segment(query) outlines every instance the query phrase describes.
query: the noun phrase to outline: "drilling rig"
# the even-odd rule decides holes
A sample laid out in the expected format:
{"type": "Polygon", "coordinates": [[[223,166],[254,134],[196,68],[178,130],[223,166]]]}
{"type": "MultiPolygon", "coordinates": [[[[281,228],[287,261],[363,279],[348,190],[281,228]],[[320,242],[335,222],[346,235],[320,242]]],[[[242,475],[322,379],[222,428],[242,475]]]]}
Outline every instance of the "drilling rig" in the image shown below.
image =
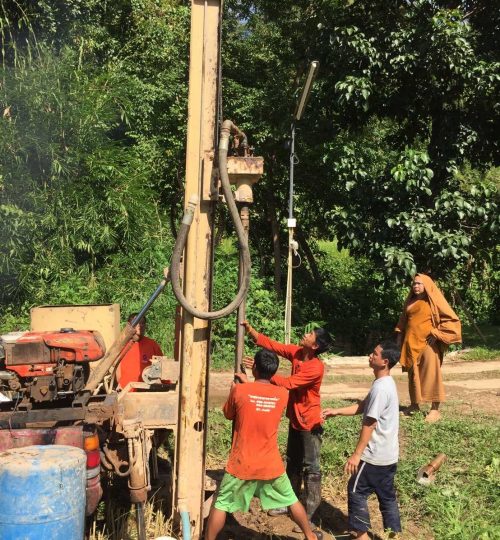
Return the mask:
{"type": "MultiPolygon", "coordinates": [[[[232,121],[221,119],[221,94],[220,63],[222,0],[191,0],[191,30],[184,214],[170,263],[156,290],[136,317],[119,332],[117,306],[69,306],[36,308],[32,313],[31,332],[3,336],[0,345],[0,389],[10,394],[13,401],[0,403],[0,450],[30,444],[72,444],[98,454],[102,470],[127,478],[131,501],[136,504],[139,540],[146,539],[143,510],[151,484],[150,457],[155,445],[155,431],[166,428],[174,433],[175,447],[172,477],[173,515],[182,526],[183,538],[199,539],[211,504],[205,489],[205,464],[210,363],[210,343],[211,321],[237,311],[235,367],[241,366],[244,334],[240,322],[245,319],[245,302],[250,279],[250,253],[248,243],[249,209],[253,199],[252,186],[263,173],[263,159],[253,156],[246,136],[232,121]],[[180,305],[177,317],[175,358],[154,357],[151,365],[143,374],[143,381],[131,383],[119,393],[113,383],[114,372],[133,337],[134,329],[169,282],[180,305]],[[237,294],[227,307],[212,311],[212,287],[214,244],[214,216],[218,204],[227,204],[238,237],[240,260],[237,294]],[[113,321],[112,338],[102,339],[111,326],[101,318],[103,312],[113,321]]],[[[87,513],[94,511],[102,492],[93,476],[87,487],[87,513]]]]}

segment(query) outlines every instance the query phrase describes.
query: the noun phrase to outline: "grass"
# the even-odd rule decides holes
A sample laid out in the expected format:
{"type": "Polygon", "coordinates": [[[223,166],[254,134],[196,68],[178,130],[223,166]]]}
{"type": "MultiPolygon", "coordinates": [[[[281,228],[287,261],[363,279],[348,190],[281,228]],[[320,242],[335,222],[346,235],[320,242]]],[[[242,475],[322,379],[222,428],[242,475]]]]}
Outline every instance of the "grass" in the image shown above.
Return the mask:
{"type": "MultiPolygon", "coordinates": [[[[443,373],[443,378],[444,382],[453,381],[476,380],[483,380],[500,378],[500,370],[492,370],[490,371],[481,371],[474,373],[443,373]]],[[[324,384],[370,384],[373,380],[373,375],[339,374],[341,375],[329,375],[324,378],[324,384]]],[[[406,374],[392,376],[396,382],[407,382],[408,379],[406,374]]]]}
{"type": "Polygon", "coordinates": [[[421,415],[402,422],[402,453],[398,476],[398,486],[403,510],[416,506],[420,520],[431,524],[436,540],[492,540],[500,538],[500,491],[499,475],[500,451],[496,445],[500,432],[497,420],[483,415],[475,415],[470,418],[459,416],[447,416],[441,422],[431,425],[426,424],[421,415]],[[441,451],[448,456],[448,460],[437,474],[436,482],[428,488],[415,483],[415,474],[419,467],[427,463],[441,451]]]}
{"type": "Polygon", "coordinates": [[[474,329],[473,327],[465,325],[463,328],[463,342],[462,346],[465,350],[458,354],[461,360],[475,361],[500,360],[500,326],[495,325],[481,324],[479,328],[485,339],[483,340],[474,329]]]}
{"type": "MultiPolygon", "coordinates": [[[[400,439],[401,455],[396,481],[401,509],[405,540],[500,540],[500,450],[498,446],[500,431],[498,419],[476,413],[470,416],[463,416],[448,406],[443,422],[432,425],[425,424],[421,415],[401,421],[400,439]],[[449,458],[437,475],[436,482],[428,487],[420,486],[415,480],[417,470],[442,451],[449,458]]],[[[323,499],[346,514],[346,491],[347,479],[343,473],[343,466],[356,444],[360,425],[360,417],[331,419],[326,423],[322,449],[323,499]]],[[[134,510],[113,499],[106,510],[106,516],[102,516],[91,525],[89,540],[132,540],[136,538],[134,510]]],[[[218,408],[209,412],[209,429],[207,437],[207,469],[222,469],[225,465],[231,443],[231,425],[218,408]]],[[[459,353],[459,360],[481,361],[500,359],[500,345],[495,346],[499,331],[498,327],[482,328],[491,346],[475,348],[459,353]]],[[[154,501],[146,506],[145,515],[149,538],[171,534],[171,524],[154,501]]],[[[499,378],[500,371],[445,375],[445,380],[499,378]]],[[[333,376],[333,382],[370,383],[373,377],[353,374],[333,376]]],[[[283,418],[279,433],[279,443],[282,454],[285,454],[288,423],[283,418]]],[[[374,525],[380,524],[378,509],[370,504],[374,525]]],[[[338,400],[324,404],[339,406],[348,402],[338,400]]],[[[406,381],[406,375],[398,376],[406,381]]]]}
{"type": "Polygon", "coordinates": [[[471,349],[460,352],[458,356],[460,360],[469,361],[485,361],[500,360],[500,349],[492,349],[485,347],[476,347],[471,349]]]}
{"type": "MultiPolygon", "coordinates": [[[[134,506],[119,497],[113,497],[105,503],[101,502],[98,511],[94,517],[89,531],[88,540],[134,540],[138,539],[136,523],[135,512],[134,506]]],[[[146,529],[148,538],[157,538],[161,536],[174,536],[172,533],[172,522],[165,514],[160,500],[154,495],[146,504],[144,508],[144,516],[146,529]]]]}
{"type": "MultiPolygon", "coordinates": [[[[498,446],[500,431],[497,419],[480,414],[464,417],[447,410],[446,416],[441,422],[431,425],[425,423],[422,415],[401,421],[400,436],[401,454],[396,481],[406,539],[417,540],[500,540],[500,450],[498,446]],[[426,464],[441,451],[449,457],[437,474],[435,483],[427,487],[416,484],[417,469],[426,464]]],[[[360,417],[330,419],[325,425],[322,450],[322,469],[324,477],[324,494],[327,501],[345,511],[345,493],[347,480],[343,474],[343,466],[356,444],[360,426],[360,417]]],[[[231,435],[231,427],[218,410],[212,410],[209,415],[210,429],[208,437],[208,462],[210,468],[222,468],[227,458],[231,435]]],[[[279,440],[281,451],[285,453],[287,423],[284,419],[280,428],[279,440]]],[[[327,404],[338,406],[347,402],[335,401],[327,404]]],[[[377,519],[378,509],[371,513],[377,519]]]]}

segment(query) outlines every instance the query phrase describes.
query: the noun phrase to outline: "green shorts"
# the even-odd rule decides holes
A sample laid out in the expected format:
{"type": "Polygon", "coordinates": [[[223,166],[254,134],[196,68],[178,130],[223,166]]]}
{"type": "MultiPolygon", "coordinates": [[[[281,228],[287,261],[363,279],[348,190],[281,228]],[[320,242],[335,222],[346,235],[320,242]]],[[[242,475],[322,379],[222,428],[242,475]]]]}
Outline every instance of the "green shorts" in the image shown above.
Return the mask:
{"type": "Polygon", "coordinates": [[[260,499],[263,510],[267,510],[289,506],[297,502],[297,498],[290,483],[288,476],[284,472],[280,477],[269,480],[242,480],[237,478],[226,472],[221,483],[215,504],[217,509],[231,513],[237,511],[248,511],[250,506],[251,501],[254,496],[260,499]]]}

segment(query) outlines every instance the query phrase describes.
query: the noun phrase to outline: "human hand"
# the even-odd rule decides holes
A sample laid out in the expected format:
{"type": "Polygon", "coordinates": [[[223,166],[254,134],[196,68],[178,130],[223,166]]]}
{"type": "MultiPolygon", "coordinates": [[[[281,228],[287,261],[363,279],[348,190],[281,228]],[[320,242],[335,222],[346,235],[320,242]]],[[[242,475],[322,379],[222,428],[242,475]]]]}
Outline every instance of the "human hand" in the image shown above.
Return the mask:
{"type": "Polygon", "coordinates": [[[242,361],[244,368],[247,369],[252,370],[254,365],[254,360],[253,358],[249,356],[245,356],[242,361]]]}
{"type": "Polygon", "coordinates": [[[251,325],[245,320],[240,323],[240,325],[244,327],[246,332],[248,333],[250,331],[251,327],[251,325]]]}
{"type": "Polygon", "coordinates": [[[245,327],[245,330],[248,335],[256,342],[258,337],[258,333],[246,320],[240,323],[240,324],[245,327]]]}
{"type": "Polygon", "coordinates": [[[336,409],[332,408],[326,408],[322,410],[321,415],[323,420],[325,420],[329,418],[337,415],[336,409]]]}
{"type": "Polygon", "coordinates": [[[234,375],[235,379],[239,381],[241,383],[245,383],[249,382],[246,374],[238,372],[237,371],[234,375]]]}
{"type": "Polygon", "coordinates": [[[361,458],[361,456],[355,453],[353,453],[349,458],[346,463],[344,469],[345,472],[351,475],[356,473],[358,470],[359,465],[361,458]]]}

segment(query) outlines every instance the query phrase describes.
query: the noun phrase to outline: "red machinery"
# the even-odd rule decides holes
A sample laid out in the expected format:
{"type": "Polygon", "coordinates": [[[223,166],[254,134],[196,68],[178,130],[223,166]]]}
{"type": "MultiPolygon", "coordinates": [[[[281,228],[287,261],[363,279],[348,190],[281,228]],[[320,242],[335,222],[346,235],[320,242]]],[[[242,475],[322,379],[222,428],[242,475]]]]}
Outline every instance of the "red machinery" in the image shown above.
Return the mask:
{"type": "Polygon", "coordinates": [[[0,336],[0,392],[14,392],[22,395],[21,401],[40,402],[51,401],[73,395],[82,389],[87,381],[90,370],[89,362],[97,361],[104,356],[105,348],[103,340],[98,332],[86,331],[75,331],[71,329],[63,329],[55,332],[14,332],[0,336]]]}

